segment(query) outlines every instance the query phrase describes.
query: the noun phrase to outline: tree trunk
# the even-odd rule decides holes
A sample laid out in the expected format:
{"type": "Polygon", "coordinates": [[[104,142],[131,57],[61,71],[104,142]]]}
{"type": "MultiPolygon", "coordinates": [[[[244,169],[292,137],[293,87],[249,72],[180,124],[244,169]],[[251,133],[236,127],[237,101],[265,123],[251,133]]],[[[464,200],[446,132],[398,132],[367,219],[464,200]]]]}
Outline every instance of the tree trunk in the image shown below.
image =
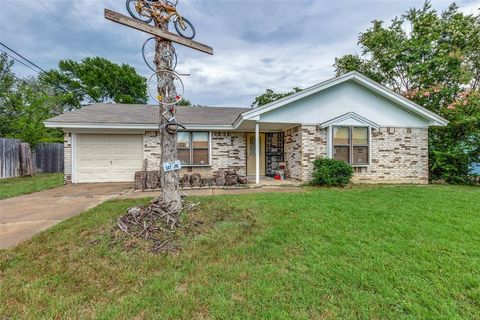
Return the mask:
{"type": "MultiPolygon", "coordinates": [[[[163,52],[172,52],[174,49],[170,41],[156,36],[156,49],[155,62],[157,70],[161,74],[164,81],[161,81],[162,85],[158,85],[159,102],[159,133],[161,149],[160,182],[162,190],[161,197],[162,202],[167,205],[171,212],[180,212],[182,208],[182,203],[179,188],[179,170],[164,172],[162,164],[166,162],[171,162],[177,160],[176,133],[171,134],[166,130],[165,126],[168,121],[163,115],[164,111],[169,111],[169,118],[174,116],[175,110],[175,106],[167,106],[161,102],[169,101],[169,97],[176,97],[173,74],[166,72],[161,72],[167,70],[169,64],[167,55],[163,52]]],[[[167,31],[168,31],[168,21],[156,26],[167,31]]]]}

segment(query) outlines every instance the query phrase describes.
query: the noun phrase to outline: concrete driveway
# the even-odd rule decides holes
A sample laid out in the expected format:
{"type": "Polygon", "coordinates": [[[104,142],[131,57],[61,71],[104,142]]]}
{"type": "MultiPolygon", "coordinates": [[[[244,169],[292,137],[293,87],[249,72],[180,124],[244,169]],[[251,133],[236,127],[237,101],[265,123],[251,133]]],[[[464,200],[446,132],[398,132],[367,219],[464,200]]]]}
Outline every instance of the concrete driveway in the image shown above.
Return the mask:
{"type": "Polygon", "coordinates": [[[5,248],[13,246],[20,242],[30,238],[35,234],[42,231],[63,220],[95,206],[107,200],[118,196],[126,192],[132,187],[132,183],[110,183],[106,184],[89,184],[67,185],[57,188],[21,196],[0,200],[0,248],[5,248]]]}

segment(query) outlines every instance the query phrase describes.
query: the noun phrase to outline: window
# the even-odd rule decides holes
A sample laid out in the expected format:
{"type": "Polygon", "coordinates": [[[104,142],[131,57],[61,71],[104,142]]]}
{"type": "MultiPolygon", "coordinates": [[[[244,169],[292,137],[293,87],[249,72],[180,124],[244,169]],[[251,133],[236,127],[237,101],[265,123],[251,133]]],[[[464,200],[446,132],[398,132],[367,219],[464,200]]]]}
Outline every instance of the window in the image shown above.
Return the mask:
{"type": "Polygon", "coordinates": [[[341,160],[354,165],[365,165],[369,163],[369,127],[359,127],[335,126],[333,129],[333,155],[334,159],[341,160]]]}
{"type": "Polygon", "coordinates": [[[190,165],[209,165],[209,132],[177,132],[177,149],[178,157],[182,164],[187,166],[190,165]]]}

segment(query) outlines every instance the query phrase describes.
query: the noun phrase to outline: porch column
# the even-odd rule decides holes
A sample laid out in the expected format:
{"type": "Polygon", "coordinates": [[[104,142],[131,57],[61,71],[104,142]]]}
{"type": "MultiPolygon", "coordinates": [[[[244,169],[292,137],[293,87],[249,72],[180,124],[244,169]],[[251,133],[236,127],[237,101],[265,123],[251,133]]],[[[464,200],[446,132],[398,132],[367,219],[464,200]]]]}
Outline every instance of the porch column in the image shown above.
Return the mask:
{"type": "Polygon", "coordinates": [[[256,122],[255,127],[255,162],[256,170],[255,172],[256,178],[255,180],[257,185],[260,183],[260,141],[259,126],[259,122],[256,122]]]}

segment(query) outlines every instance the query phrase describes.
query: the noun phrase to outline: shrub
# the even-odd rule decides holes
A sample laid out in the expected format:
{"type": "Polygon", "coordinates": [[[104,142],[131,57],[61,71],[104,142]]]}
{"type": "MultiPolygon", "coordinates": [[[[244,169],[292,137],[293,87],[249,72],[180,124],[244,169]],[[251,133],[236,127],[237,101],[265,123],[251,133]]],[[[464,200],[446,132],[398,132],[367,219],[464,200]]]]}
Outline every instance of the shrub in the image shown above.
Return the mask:
{"type": "Polygon", "coordinates": [[[342,186],[347,185],[350,181],[353,175],[353,170],[352,166],[348,164],[343,161],[332,159],[325,158],[321,158],[314,161],[314,165],[313,176],[311,183],[314,185],[342,186]]]}

